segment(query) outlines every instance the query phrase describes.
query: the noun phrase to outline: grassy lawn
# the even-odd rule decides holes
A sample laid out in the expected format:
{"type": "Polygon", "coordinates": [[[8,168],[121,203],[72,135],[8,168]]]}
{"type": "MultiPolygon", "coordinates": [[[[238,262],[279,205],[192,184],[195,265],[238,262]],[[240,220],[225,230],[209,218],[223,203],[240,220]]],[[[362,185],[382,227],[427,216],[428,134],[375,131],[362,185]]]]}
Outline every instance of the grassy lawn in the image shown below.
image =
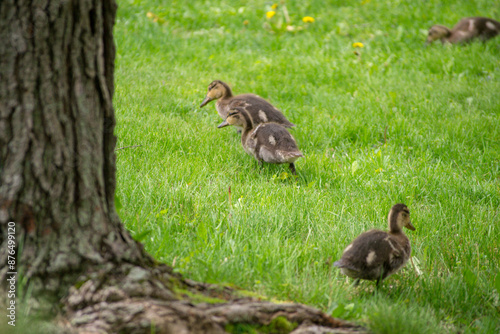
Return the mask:
{"type": "Polygon", "coordinates": [[[253,291],[270,299],[307,303],[336,316],[361,323],[377,333],[494,333],[500,330],[500,36],[486,44],[447,47],[437,44],[423,48],[427,29],[436,22],[452,27],[461,17],[482,15],[500,19],[500,0],[457,1],[288,1],[284,2],[294,30],[286,32],[282,1],[271,19],[265,17],[274,2],[261,0],[147,1],[120,0],[115,32],[117,50],[114,103],[117,115],[118,147],[142,145],[117,151],[119,213],[127,227],[152,255],[194,280],[219,282],[253,291]],[[287,166],[265,165],[261,171],[255,160],[244,152],[235,129],[215,127],[221,122],[212,103],[200,109],[208,84],[217,78],[228,83],[236,94],[253,92],[269,100],[297,125],[291,131],[305,157],[296,162],[298,178],[291,177],[287,166]],[[355,287],[331,265],[355,236],[371,228],[386,229],[389,208],[400,201],[408,205],[416,231],[406,231],[412,243],[413,258],[421,274],[409,263],[400,273],[387,279],[377,292],[370,281],[355,287]],[[304,16],[314,17],[314,23],[303,23],[304,16]],[[362,43],[364,47],[355,49],[352,43],[362,43]]]}

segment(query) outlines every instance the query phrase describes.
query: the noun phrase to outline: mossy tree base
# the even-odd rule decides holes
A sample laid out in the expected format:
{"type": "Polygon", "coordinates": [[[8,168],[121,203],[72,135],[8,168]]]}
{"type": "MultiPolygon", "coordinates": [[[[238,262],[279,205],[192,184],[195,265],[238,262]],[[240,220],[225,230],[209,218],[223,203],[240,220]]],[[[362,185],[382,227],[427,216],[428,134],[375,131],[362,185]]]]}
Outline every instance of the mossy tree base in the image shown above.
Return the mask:
{"type": "Polygon", "coordinates": [[[118,267],[110,267],[82,279],[78,287],[70,288],[69,294],[64,300],[64,313],[59,324],[66,331],[72,333],[185,333],[239,333],[245,328],[254,328],[244,332],[265,333],[366,333],[365,329],[345,321],[333,318],[313,308],[299,304],[278,304],[241,296],[237,290],[185,280],[179,275],[172,272],[170,268],[164,265],[149,269],[123,264],[118,267]],[[182,296],[172,292],[181,289],[189,292],[182,296]],[[211,302],[194,303],[205,299],[211,302]],[[223,303],[217,302],[225,299],[223,303]]]}

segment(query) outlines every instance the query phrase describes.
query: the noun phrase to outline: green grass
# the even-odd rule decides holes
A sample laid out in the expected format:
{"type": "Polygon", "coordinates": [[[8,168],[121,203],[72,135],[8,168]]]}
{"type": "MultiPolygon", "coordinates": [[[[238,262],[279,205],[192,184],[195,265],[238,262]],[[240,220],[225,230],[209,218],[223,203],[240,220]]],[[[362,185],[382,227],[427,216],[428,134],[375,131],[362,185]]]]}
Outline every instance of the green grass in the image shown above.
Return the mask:
{"type": "MultiPolygon", "coordinates": [[[[117,48],[114,103],[117,116],[118,147],[142,145],[117,151],[118,197],[122,205],[118,212],[129,230],[157,258],[194,280],[232,284],[273,298],[310,304],[336,316],[361,323],[378,333],[491,333],[500,331],[500,37],[488,43],[449,47],[438,45],[423,48],[427,28],[436,23],[451,26],[464,16],[489,16],[500,20],[500,1],[470,1],[305,1],[285,3],[294,27],[305,26],[301,17],[312,16],[316,20],[301,31],[273,33],[264,26],[272,1],[134,1],[120,0],[115,32],[117,48]],[[215,128],[221,122],[212,103],[200,109],[208,85],[214,78],[228,82],[236,94],[251,92],[266,98],[283,111],[297,127],[291,130],[306,157],[297,161],[298,179],[289,177],[286,166],[266,165],[261,172],[253,158],[245,154],[235,130],[215,128]],[[401,201],[409,206],[416,231],[407,233],[423,274],[418,276],[411,264],[385,282],[376,294],[370,281],[355,287],[331,265],[355,236],[371,228],[386,228],[386,217],[391,205],[401,201]],[[365,44],[355,56],[353,42],[365,44]]],[[[283,18],[280,6],[274,20],[283,18]]]]}

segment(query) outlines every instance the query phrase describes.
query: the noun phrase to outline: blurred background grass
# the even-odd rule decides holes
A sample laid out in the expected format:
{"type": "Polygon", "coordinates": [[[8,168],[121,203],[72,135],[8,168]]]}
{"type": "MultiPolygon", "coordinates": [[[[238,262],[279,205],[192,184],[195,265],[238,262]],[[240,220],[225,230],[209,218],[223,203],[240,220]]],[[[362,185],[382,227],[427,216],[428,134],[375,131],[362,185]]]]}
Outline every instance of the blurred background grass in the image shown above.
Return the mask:
{"type": "Polygon", "coordinates": [[[378,333],[498,332],[500,328],[499,219],[500,195],[500,39],[463,46],[424,45],[427,29],[436,22],[451,27],[463,16],[485,16],[500,19],[500,1],[355,1],[278,1],[275,15],[268,20],[265,14],[273,9],[270,1],[120,1],[115,31],[117,50],[114,100],[118,122],[118,147],[142,145],[117,151],[119,213],[127,227],[155,257],[196,281],[219,282],[252,290],[266,297],[311,304],[333,315],[360,322],[378,333]],[[291,130],[305,156],[296,163],[299,176],[295,181],[284,166],[265,165],[261,172],[253,158],[244,153],[238,135],[231,129],[216,129],[220,121],[213,103],[199,109],[209,83],[217,78],[228,83],[236,94],[252,92],[269,100],[298,126],[291,130]],[[391,205],[402,201],[409,206],[416,231],[407,231],[422,276],[411,265],[387,280],[377,294],[369,281],[355,288],[331,265],[355,236],[369,228],[386,228],[386,217],[391,205]],[[306,15],[315,19],[311,24],[301,21],[306,15]],[[363,43],[363,48],[354,48],[352,43],[363,43]]]}

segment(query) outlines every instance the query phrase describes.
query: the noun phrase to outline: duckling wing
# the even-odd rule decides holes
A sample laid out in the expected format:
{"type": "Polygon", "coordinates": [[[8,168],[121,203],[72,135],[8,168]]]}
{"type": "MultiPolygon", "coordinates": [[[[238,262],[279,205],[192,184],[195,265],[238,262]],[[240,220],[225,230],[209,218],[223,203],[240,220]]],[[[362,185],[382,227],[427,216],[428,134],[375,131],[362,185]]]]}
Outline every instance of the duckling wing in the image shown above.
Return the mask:
{"type": "Polygon", "coordinates": [[[256,149],[259,158],[269,163],[292,163],[303,155],[299,150],[293,136],[281,125],[273,123],[259,124],[251,136],[256,139],[258,146],[256,149]]]}
{"type": "Polygon", "coordinates": [[[285,127],[279,124],[271,123],[263,124],[259,127],[259,131],[256,131],[255,135],[264,142],[268,145],[272,146],[282,151],[295,152],[299,151],[294,137],[290,133],[285,127]]]}
{"type": "Polygon", "coordinates": [[[476,23],[475,18],[464,18],[457,23],[453,28],[450,36],[447,40],[451,43],[465,43],[470,41],[474,38],[478,36],[478,29],[476,23]]]}
{"type": "Polygon", "coordinates": [[[286,127],[291,127],[295,126],[293,123],[289,122],[280,110],[275,107],[270,103],[264,99],[256,95],[250,94],[242,94],[232,98],[229,106],[230,110],[232,108],[240,107],[247,111],[251,118],[254,125],[262,123],[268,123],[272,122],[280,124],[286,127]]]}
{"type": "Polygon", "coordinates": [[[489,18],[479,17],[476,18],[476,24],[478,31],[478,36],[481,40],[485,41],[496,36],[500,34],[500,22],[497,21],[489,18]]]}
{"type": "Polygon", "coordinates": [[[454,43],[464,42],[468,42],[475,38],[478,38],[485,41],[496,36],[500,33],[500,22],[494,20],[489,18],[481,17],[471,17],[469,18],[465,18],[461,20],[453,27],[449,42],[454,43]]]}
{"type": "Polygon", "coordinates": [[[356,265],[356,267],[365,268],[377,266],[384,262],[386,253],[391,249],[390,245],[384,240],[388,235],[386,232],[377,230],[371,230],[360,235],[353,241],[350,248],[345,251],[342,258],[356,265]]]}
{"type": "Polygon", "coordinates": [[[349,273],[349,276],[354,277],[371,280],[377,280],[381,278],[385,278],[392,270],[391,260],[399,256],[396,246],[390,243],[387,238],[390,235],[386,232],[378,230],[371,230],[360,235],[346,248],[339,263],[344,268],[350,269],[348,271],[344,270],[343,273],[349,273]]]}

